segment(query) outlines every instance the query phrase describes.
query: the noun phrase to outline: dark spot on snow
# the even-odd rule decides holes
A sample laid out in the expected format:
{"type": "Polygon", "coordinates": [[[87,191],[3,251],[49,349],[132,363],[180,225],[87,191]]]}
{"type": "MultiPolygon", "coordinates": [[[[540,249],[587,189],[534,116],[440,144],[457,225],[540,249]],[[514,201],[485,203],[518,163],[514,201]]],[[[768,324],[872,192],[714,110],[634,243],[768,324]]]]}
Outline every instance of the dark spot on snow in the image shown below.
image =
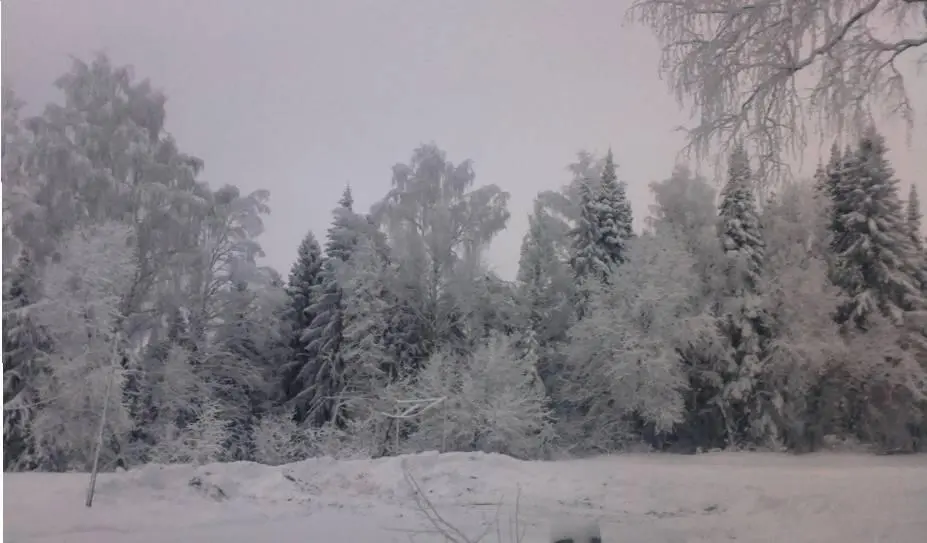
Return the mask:
{"type": "Polygon", "coordinates": [[[194,476],[189,480],[188,485],[193,488],[199,491],[205,495],[217,501],[223,501],[229,498],[228,496],[222,488],[217,485],[203,481],[200,477],[194,476]]]}

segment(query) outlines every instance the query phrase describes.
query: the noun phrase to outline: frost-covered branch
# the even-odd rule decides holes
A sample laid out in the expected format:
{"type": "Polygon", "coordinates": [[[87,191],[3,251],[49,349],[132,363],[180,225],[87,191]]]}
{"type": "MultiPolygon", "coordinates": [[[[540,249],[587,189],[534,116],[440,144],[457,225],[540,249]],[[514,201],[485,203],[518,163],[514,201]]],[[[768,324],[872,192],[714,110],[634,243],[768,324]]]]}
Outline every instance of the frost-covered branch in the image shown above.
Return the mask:
{"type": "Polygon", "coordinates": [[[717,150],[722,158],[737,141],[748,140],[761,162],[760,175],[768,180],[786,173],[785,154],[801,154],[812,131],[823,137],[835,134],[859,135],[879,108],[913,125],[914,111],[902,67],[897,63],[902,55],[927,44],[927,14],[922,0],[636,0],[628,15],[652,29],[664,50],[659,68],[681,105],[689,105],[697,123],[686,130],[690,138],[686,149],[702,159],[717,150]]]}

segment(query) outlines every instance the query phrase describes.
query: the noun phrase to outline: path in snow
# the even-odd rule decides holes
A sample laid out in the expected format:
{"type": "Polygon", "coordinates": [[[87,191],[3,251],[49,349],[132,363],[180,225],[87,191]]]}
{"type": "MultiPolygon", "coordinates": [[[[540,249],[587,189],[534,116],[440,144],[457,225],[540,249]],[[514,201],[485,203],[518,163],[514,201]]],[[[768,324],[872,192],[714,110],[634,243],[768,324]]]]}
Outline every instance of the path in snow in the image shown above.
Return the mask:
{"type": "MultiPolygon", "coordinates": [[[[520,487],[520,516],[529,536],[525,542],[546,543],[546,535],[558,517],[591,519],[602,524],[604,541],[689,542],[862,542],[922,543],[927,535],[927,456],[877,457],[850,455],[817,455],[798,457],[752,453],[728,453],[694,456],[635,455],[555,462],[523,462],[499,455],[428,453],[397,458],[360,461],[310,460],[277,468],[248,463],[190,466],[144,466],[126,473],[100,475],[96,505],[90,511],[83,506],[86,474],[8,474],[4,476],[4,539],[11,543],[180,543],[331,542],[409,543],[412,531],[428,528],[413,505],[401,468],[403,459],[438,510],[469,534],[479,533],[483,525],[498,515],[504,530],[513,514],[515,498],[520,487]]],[[[430,534],[414,534],[413,542],[442,541],[430,534]]]]}

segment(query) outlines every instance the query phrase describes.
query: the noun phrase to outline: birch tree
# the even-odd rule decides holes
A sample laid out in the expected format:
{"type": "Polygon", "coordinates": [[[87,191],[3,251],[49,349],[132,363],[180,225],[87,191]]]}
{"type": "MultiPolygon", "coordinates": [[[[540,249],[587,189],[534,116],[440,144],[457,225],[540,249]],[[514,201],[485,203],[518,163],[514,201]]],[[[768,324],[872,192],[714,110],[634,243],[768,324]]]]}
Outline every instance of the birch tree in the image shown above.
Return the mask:
{"type": "Polygon", "coordinates": [[[102,463],[112,462],[131,429],[131,419],[123,395],[124,372],[115,355],[122,346],[123,302],[133,285],[137,266],[132,245],[132,228],[116,223],[76,230],[65,239],[51,264],[46,268],[42,283],[45,296],[31,308],[36,321],[46,329],[54,345],[35,381],[42,407],[34,417],[31,434],[38,464],[46,469],[62,470],[72,468],[88,469],[101,418],[107,403],[102,463]]]}
{"type": "Polygon", "coordinates": [[[688,321],[696,316],[693,305],[696,298],[698,284],[691,259],[678,241],[668,236],[642,236],[631,241],[628,262],[614,270],[608,283],[595,283],[589,287],[591,294],[587,315],[569,330],[570,342],[565,348],[566,359],[561,390],[562,400],[572,407],[564,432],[576,443],[589,449],[609,450],[625,444],[635,431],[638,422],[649,425],[658,433],[667,433],[684,420],[684,394],[687,384],[679,352],[687,341],[688,321]]]}
{"type": "Polygon", "coordinates": [[[416,450],[445,450],[497,452],[523,458],[537,457],[552,436],[551,419],[545,392],[536,372],[537,357],[516,348],[516,338],[495,333],[470,354],[458,357],[448,352],[439,352],[432,356],[409,388],[409,398],[443,400],[417,417],[414,430],[409,437],[410,445],[416,450]]]}
{"type": "Polygon", "coordinates": [[[419,351],[413,356],[415,365],[454,340],[459,322],[458,301],[449,290],[449,284],[464,265],[481,262],[484,251],[495,235],[504,229],[510,216],[507,208],[508,194],[494,185],[474,187],[475,177],[470,161],[452,164],[441,149],[432,144],[416,149],[409,164],[397,164],[393,170],[392,190],[373,209],[373,217],[385,228],[401,284],[396,289],[409,317],[409,344],[419,351]]]}
{"type": "Polygon", "coordinates": [[[761,180],[784,173],[786,153],[800,154],[812,133],[860,135],[874,114],[880,111],[899,116],[913,127],[914,104],[908,92],[904,63],[908,58],[920,64],[927,62],[927,2],[920,0],[636,0],[627,15],[652,30],[663,49],[659,70],[682,106],[689,106],[696,122],[688,131],[688,151],[701,158],[718,149],[722,159],[736,142],[746,139],[759,159],[761,180]]]}
{"type": "Polygon", "coordinates": [[[762,217],[764,237],[766,244],[763,284],[762,310],[768,317],[768,340],[758,381],[763,393],[759,398],[760,412],[751,419],[753,436],[764,445],[783,446],[800,450],[819,445],[815,440],[820,439],[823,414],[834,406],[821,407],[818,392],[823,377],[840,361],[846,359],[848,353],[833,317],[839,304],[839,289],[830,282],[827,257],[821,251],[826,249],[827,230],[830,222],[827,212],[827,202],[815,197],[816,187],[809,182],[790,182],[783,185],[779,195],[764,209],[762,217]]]}

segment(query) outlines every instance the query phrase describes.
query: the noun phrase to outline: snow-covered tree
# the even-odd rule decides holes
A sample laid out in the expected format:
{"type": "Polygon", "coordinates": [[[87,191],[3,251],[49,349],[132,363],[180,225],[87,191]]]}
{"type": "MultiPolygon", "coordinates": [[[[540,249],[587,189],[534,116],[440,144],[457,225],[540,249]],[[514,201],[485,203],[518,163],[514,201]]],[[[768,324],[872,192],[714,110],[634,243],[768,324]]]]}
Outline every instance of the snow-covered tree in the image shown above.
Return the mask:
{"type": "Polygon", "coordinates": [[[579,151],[575,161],[569,164],[567,168],[571,175],[570,181],[558,190],[541,191],[537,196],[537,202],[551,219],[551,227],[559,232],[565,243],[564,250],[569,247],[568,233],[578,220],[580,216],[580,205],[583,186],[588,183],[597,184],[602,177],[605,165],[604,158],[598,157],[587,151],[579,151]]]}
{"type": "Polygon", "coordinates": [[[523,330],[525,326],[523,309],[519,304],[516,284],[502,279],[492,271],[487,270],[480,264],[469,272],[458,272],[449,286],[449,290],[458,300],[458,329],[461,333],[462,343],[461,348],[470,353],[476,345],[495,333],[510,335],[523,330]]]}
{"type": "Polygon", "coordinates": [[[841,386],[842,397],[833,412],[838,431],[884,451],[907,452],[920,450],[927,403],[927,371],[915,351],[905,347],[905,330],[890,319],[876,313],[867,320],[867,332],[850,335],[847,345],[847,354],[830,373],[831,380],[841,386]]]}
{"type": "Polygon", "coordinates": [[[509,217],[507,206],[508,195],[493,184],[474,188],[475,176],[469,161],[454,165],[436,145],[430,144],[416,148],[409,164],[398,164],[393,168],[392,190],[373,208],[373,218],[385,229],[397,275],[396,293],[401,307],[401,323],[409,350],[405,357],[412,366],[418,365],[432,353],[460,340],[460,301],[449,290],[449,285],[465,266],[480,266],[485,249],[497,233],[504,229],[509,217]]]}
{"type": "Polygon", "coordinates": [[[103,456],[104,465],[114,460],[131,427],[129,412],[123,397],[124,373],[119,363],[119,350],[124,341],[123,328],[125,300],[133,286],[138,264],[132,246],[132,228],[118,223],[107,223],[96,227],[88,227],[75,231],[65,239],[42,277],[43,298],[29,308],[36,320],[48,333],[52,346],[36,378],[36,387],[42,406],[33,419],[31,435],[38,465],[45,469],[89,468],[100,419],[107,403],[103,456]]]}
{"type": "Polygon", "coordinates": [[[545,210],[535,201],[534,212],[529,218],[528,230],[522,240],[517,278],[520,286],[520,293],[531,327],[538,330],[548,318],[548,314],[556,303],[554,299],[553,284],[561,273],[562,264],[556,249],[556,240],[544,222],[545,210]]]}
{"type": "Polygon", "coordinates": [[[747,155],[742,146],[737,146],[731,156],[727,182],[721,194],[719,230],[726,266],[724,274],[726,281],[719,313],[719,325],[729,344],[731,365],[721,374],[724,380],[722,412],[724,416],[729,444],[741,438],[754,419],[762,416],[756,403],[758,395],[757,390],[768,332],[765,312],[762,308],[761,288],[764,272],[765,248],[756,204],[754,182],[747,155]]]}
{"type": "Polygon", "coordinates": [[[833,233],[833,249],[836,259],[835,280],[848,298],[839,311],[840,323],[849,322],[865,330],[867,319],[874,314],[881,314],[897,323],[902,321],[904,312],[925,307],[917,279],[917,264],[897,187],[898,182],[885,155],[887,150],[882,137],[873,128],[861,142],[851,157],[841,178],[834,201],[836,224],[840,229],[833,233]]]}
{"type": "Polygon", "coordinates": [[[239,460],[251,458],[252,432],[258,418],[269,407],[272,393],[271,380],[274,368],[283,360],[284,338],[275,334],[280,329],[275,309],[283,303],[283,293],[277,290],[278,296],[272,298],[263,290],[275,288],[258,282],[248,283],[239,280],[225,296],[225,314],[222,324],[216,327],[211,347],[212,360],[222,365],[212,365],[209,372],[204,375],[214,389],[213,399],[223,422],[227,424],[228,440],[224,445],[225,458],[239,460]]]}
{"type": "Polygon", "coordinates": [[[693,267],[695,263],[679,242],[669,235],[646,235],[635,239],[630,245],[629,262],[613,271],[608,283],[597,282],[590,287],[592,293],[586,316],[570,329],[570,343],[564,347],[567,361],[563,376],[564,382],[559,400],[567,402],[573,411],[565,424],[571,440],[589,449],[611,449],[625,443],[640,422],[658,433],[668,432],[684,419],[684,395],[687,385],[679,351],[685,345],[687,324],[695,316],[698,280],[693,267]]]}
{"type": "Polygon", "coordinates": [[[153,447],[150,453],[153,462],[162,463],[190,463],[198,465],[220,461],[226,458],[228,441],[231,433],[230,422],[225,416],[224,407],[218,399],[207,398],[195,406],[193,418],[181,428],[169,422],[165,433],[153,447]]]}
{"type": "Polygon", "coordinates": [[[297,411],[297,418],[301,420],[308,419],[319,425],[333,420],[342,425],[344,416],[336,398],[345,388],[345,369],[342,350],[344,318],[343,289],[339,277],[341,269],[350,258],[363,231],[363,223],[367,221],[353,211],[353,198],[350,188],[346,188],[333,214],[334,218],[331,226],[328,230],[325,248],[325,256],[315,289],[315,301],[309,309],[313,316],[311,324],[305,331],[302,339],[313,356],[311,377],[306,387],[294,397],[295,404],[309,407],[309,412],[297,411]]]}
{"type": "MultiPolygon", "coordinates": [[[[323,260],[321,248],[316,240],[315,236],[310,230],[299,244],[296,261],[292,266],[286,290],[288,297],[288,303],[284,321],[286,332],[290,337],[291,358],[281,372],[281,382],[284,401],[290,401],[309,386],[314,378],[312,374],[314,356],[308,349],[308,343],[303,340],[305,331],[310,327],[314,316],[310,309],[314,305],[323,260]]],[[[303,412],[308,411],[309,407],[305,405],[297,408],[303,412]]]]}
{"type": "Polygon", "coordinates": [[[689,130],[689,149],[704,157],[720,143],[722,154],[746,137],[760,158],[759,178],[783,171],[785,153],[801,153],[809,133],[860,135],[875,109],[898,114],[911,124],[913,111],[900,61],[927,48],[927,15],[923,0],[774,0],[759,2],[744,0],[636,0],[628,14],[653,30],[663,49],[660,71],[681,104],[692,105],[698,123],[689,130]],[[798,82],[806,76],[812,88],[798,82]]]}
{"type": "Polygon", "coordinates": [[[126,314],[134,320],[131,332],[138,332],[156,325],[157,317],[147,307],[154,290],[162,286],[161,281],[171,274],[191,247],[190,223],[203,216],[203,186],[195,180],[202,167],[202,161],[179,150],[175,141],[165,130],[165,96],[145,80],[137,81],[130,66],[116,66],[104,55],[98,55],[89,62],[75,59],[70,69],[55,82],[64,99],[48,105],[40,116],[26,120],[31,142],[27,159],[33,207],[13,228],[15,235],[29,247],[37,262],[43,262],[54,250],[60,238],[77,226],[115,220],[134,225],[135,252],[139,263],[137,283],[126,303],[126,314]]]}
{"type": "Polygon", "coordinates": [[[310,448],[306,440],[307,432],[297,424],[289,412],[281,414],[277,413],[267,414],[260,419],[255,428],[255,452],[254,457],[255,461],[268,465],[278,465],[290,463],[305,459],[308,455],[310,448]]]}
{"type": "Polygon", "coordinates": [[[760,281],[764,256],[764,246],[758,214],[753,177],[746,152],[742,146],[737,146],[731,156],[728,171],[728,179],[722,191],[719,212],[720,222],[719,231],[725,255],[729,262],[728,280],[731,293],[755,292],[760,281]]]}
{"type": "Polygon", "coordinates": [[[27,160],[31,145],[28,133],[22,124],[21,111],[24,104],[4,81],[2,88],[2,151],[2,194],[3,215],[2,216],[3,242],[2,269],[7,270],[14,265],[16,257],[24,248],[20,238],[24,236],[28,238],[29,228],[41,228],[41,225],[34,225],[29,219],[31,213],[35,211],[35,181],[31,180],[27,167],[27,160]]]}
{"type": "Polygon", "coordinates": [[[51,347],[43,329],[37,326],[29,312],[29,307],[38,300],[40,293],[36,268],[27,252],[22,252],[15,267],[4,274],[3,308],[3,396],[4,400],[3,417],[3,435],[4,469],[19,469],[33,467],[33,453],[29,438],[31,421],[37,410],[41,408],[38,392],[35,388],[37,375],[45,352],[51,347]]]}
{"type": "MultiPolygon", "coordinates": [[[[189,460],[186,455],[190,453],[188,439],[194,438],[193,432],[198,428],[192,425],[202,417],[203,410],[215,408],[213,401],[216,391],[203,372],[199,369],[192,353],[181,345],[168,343],[156,364],[149,364],[140,381],[140,392],[143,396],[137,404],[143,408],[144,418],[133,417],[137,422],[136,432],[144,432],[133,445],[137,448],[134,455],[139,461],[153,461],[166,463],[189,460]]],[[[216,425],[222,436],[221,446],[228,435],[228,421],[224,420],[216,425]]],[[[199,429],[203,430],[201,423],[199,429]]]]}
{"type": "Polygon", "coordinates": [[[599,223],[599,218],[595,202],[596,196],[596,190],[591,181],[582,185],[580,189],[580,212],[576,225],[571,232],[572,246],[570,263],[574,273],[574,277],[581,282],[587,280],[604,280],[611,271],[612,264],[609,252],[600,242],[602,236],[599,223]]]}
{"type": "MultiPolygon", "coordinates": [[[[631,207],[626,195],[624,184],[617,181],[612,153],[609,151],[605,159],[601,178],[593,182],[589,180],[580,186],[579,198],[579,216],[575,227],[571,232],[572,243],[571,264],[575,277],[582,284],[588,281],[606,281],[614,268],[626,261],[626,245],[633,236],[631,207]]],[[[578,313],[581,317],[589,294],[580,292],[580,298],[576,301],[578,313]]]]}
{"type": "Polygon", "coordinates": [[[174,271],[184,274],[176,280],[186,294],[181,306],[188,309],[192,335],[200,342],[205,339],[205,333],[221,323],[228,293],[234,289],[236,284],[253,280],[261,274],[256,262],[264,253],[256,238],[264,231],[263,218],[269,211],[267,204],[270,195],[265,189],[243,194],[236,186],[226,185],[214,191],[210,190],[201,196],[202,217],[192,217],[189,231],[193,248],[186,258],[176,264],[174,271]]]}
{"type": "MultiPolygon", "coordinates": [[[[131,67],[114,65],[103,54],[87,62],[76,60],[56,84],[64,99],[45,108],[41,115],[19,122],[20,104],[10,92],[4,90],[4,240],[31,254],[38,278],[61,273],[62,266],[78,266],[66,248],[75,243],[73,231],[107,238],[113,224],[131,230],[125,239],[132,264],[127,287],[104,299],[114,303],[115,326],[103,329],[95,308],[84,319],[92,337],[79,354],[71,330],[80,319],[67,321],[55,318],[39,327],[49,334],[49,354],[41,362],[32,386],[37,392],[101,375],[104,365],[115,365],[112,394],[120,397],[109,422],[103,447],[104,470],[116,457],[121,462],[145,461],[165,435],[158,419],[159,385],[172,348],[181,348],[206,389],[175,421],[179,430],[197,422],[199,412],[231,422],[242,410],[259,412],[253,393],[281,352],[274,293],[266,270],[256,265],[262,251],[254,239],[263,231],[262,216],[268,212],[266,190],[247,194],[228,186],[215,190],[197,180],[203,162],[182,152],[165,128],[165,97],[147,81],[136,80],[131,67]],[[97,352],[107,340],[115,351],[97,352]],[[127,425],[122,427],[121,413],[129,413],[127,425]],[[79,379],[62,373],[73,368],[79,379]],[[212,401],[214,411],[203,410],[212,401]],[[248,284],[242,292],[234,286],[248,284]]],[[[53,424],[70,424],[79,414],[58,417],[63,409],[81,400],[67,389],[60,399],[39,398],[36,422],[42,423],[29,441],[46,440],[40,463],[54,469],[82,464],[90,453],[84,446],[70,447],[92,424],[80,419],[62,433],[53,424]]],[[[122,284],[122,267],[85,274],[93,280],[74,282],[65,293],[69,296],[103,281],[122,284]]],[[[38,323],[51,315],[39,310],[52,303],[47,293],[26,312],[38,323]]],[[[85,391],[96,403],[106,395],[93,383],[85,391]]],[[[99,259],[122,258],[118,250],[99,259]]],[[[223,458],[242,457],[239,451],[223,458]]]]}
{"type": "Polygon", "coordinates": [[[685,167],[677,165],[668,179],[649,185],[655,200],[648,223],[649,229],[658,236],[670,236],[679,241],[695,264],[697,283],[692,286],[698,294],[693,317],[684,323],[684,337],[679,351],[690,387],[686,395],[686,422],[677,427],[674,446],[693,450],[697,447],[716,447],[724,445],[724,424],[720,410],[723,382],[720,376],[730,363],[730,352],[716,322],[717,310],[725,296],[727,266],[723,246],[718,241],[718,213],[715,189],[702,177],[694,174],[685,167]]]}
{"type": "Polygon", "coordinates": [[[658,234],[668,234],[682,241],[690,255],[696,260],[696,268],[705,287],[705,296],[709,295],[720,290],[722,276],[720,266],[722,262],[723,250],[717,240],[717,218],[716,191],[708,181],[702,177],[694,174],[685,167],[677,165],[670,176],[665,180],[651,183],[650,188],[655,202],[650,209],[650,216],[647,221],[648,227],[658,234]]]}
{"type": "Polygon", "coordinates": [[[396,310],[396,301],[389,287],[394,280],[392,269],[381,247],[369,236],[362,236],[348,261],[341,271],[340,282],[343,286],[343,338],[342,359],[346,375],[346,386],[349,395],[364,395],[398,376],[397,359],[391,351],[390,338],[390,326],[393,314],[396,310]]]}
{"type": "Polygon", "coordinates": [[[573,279],[563,247],[563,232],[538,199],[533,213],[529,218],[529,229],[522,242],[517,279],[517,295],[525,321],[525,327],[531,331],[539,347],[539,370],[546,384],[552,387],[557,344],[566,340],[566,334],[572,315],[573,279]]]}
{"type": "Polygon", "coordinates": [[[761,398],[759,415],[751,420],[753,439],[767,445],[783,445],[794,449],[819,445],[808,441],[823,436],[819,430],[822,410],[814,398],[815,390],[822,385],[821,376],[847,353],[833,317],[839,301],[839,290],[830,282],[826,257],[821,252],[823,245],[818,241],[826,237],[830,221],[826,214],[827,203],[816,196],[817,187],[808,182],[790,182],[783,185],[779,193],[763,211],[763,230],[766,243],[765,273],[761,290],[768,337],[758,381],[765,392],[761,398]]]}
{"type": "Polygon", "coordinates": [[[552,436],[550,415],[545,392],[536,373],[536,358],[516,347],[517,338],[495,333],[471,354],[459,358],[448,352],[439,352],[431,357],[408,389],[409,399],[435,399],[434,406],[418,415],[408,445],[417,450],[448,450],[497,452],[524,458],[536,457],[544,450],[552,436]]]}
{"type": "Polygon", "coordinates": [[[620,265],[626,261],[627,243],[633,236],[633,218],[631,206],[626,193],[626,183],[618,181],[612,152],[610,148],[605,159],[605,163],[600,183],[595,193],[594,201],[601,244],[609,255],[609,259],[612,265],[620,265]]]}

